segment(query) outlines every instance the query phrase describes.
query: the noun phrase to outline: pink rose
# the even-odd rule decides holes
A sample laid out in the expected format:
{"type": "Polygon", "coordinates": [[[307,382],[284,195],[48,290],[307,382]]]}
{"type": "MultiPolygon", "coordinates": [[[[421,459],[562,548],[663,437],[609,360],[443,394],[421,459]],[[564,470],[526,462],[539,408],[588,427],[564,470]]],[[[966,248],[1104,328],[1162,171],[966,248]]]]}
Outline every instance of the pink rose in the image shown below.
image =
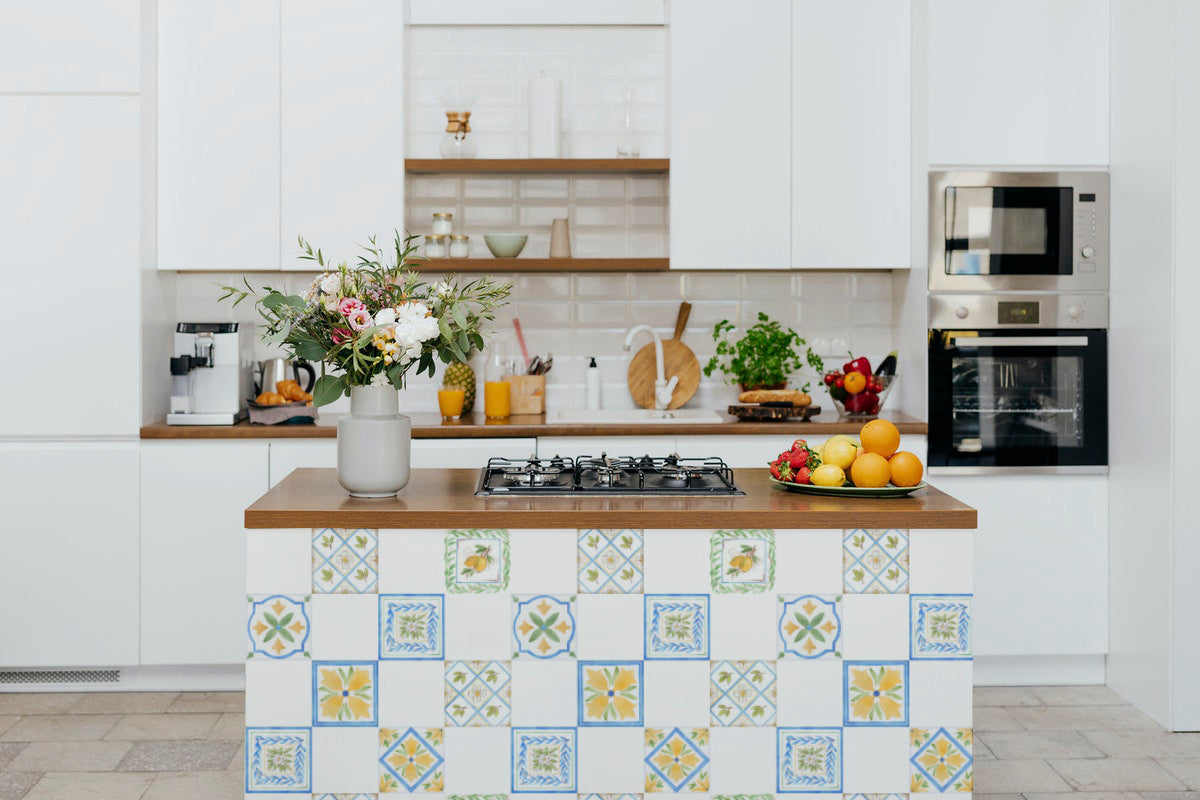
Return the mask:
{"type": "Polygon", "coordinates": [[[347,328],[335,328],[332,333],[332,340],[334,344],[341,344],[353,338],[353,331],[347,328]]]}
{"type": "Polygon", "coordinates": [[[351,327],[356,331],[361,331],[373,325],[372,318],[365,308],[360,305],[360,307],[352,310],[347,314],[347,320],[351,327]]]}
{"type": "Polygon", "coordinates": [[[338,306],[339,313],[348,318],[352,312],[364,308],[364,304],[356,298],[350,297],[346,297],[339,301],[338,306]]]}

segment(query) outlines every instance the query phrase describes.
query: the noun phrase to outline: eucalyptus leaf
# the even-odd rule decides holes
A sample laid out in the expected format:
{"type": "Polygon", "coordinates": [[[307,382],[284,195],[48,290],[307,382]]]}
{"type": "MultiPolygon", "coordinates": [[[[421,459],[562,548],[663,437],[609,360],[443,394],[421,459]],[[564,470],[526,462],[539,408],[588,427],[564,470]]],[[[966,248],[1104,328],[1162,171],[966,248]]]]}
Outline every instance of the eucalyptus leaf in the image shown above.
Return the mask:
{"type": "Polygon", "coordinates": [[[314,406],[319,407],[334,402],[345,393],[346,386],[343,377],[339,376],[323,375],[316,380],[313,392],[313,400],[314,406]]]}

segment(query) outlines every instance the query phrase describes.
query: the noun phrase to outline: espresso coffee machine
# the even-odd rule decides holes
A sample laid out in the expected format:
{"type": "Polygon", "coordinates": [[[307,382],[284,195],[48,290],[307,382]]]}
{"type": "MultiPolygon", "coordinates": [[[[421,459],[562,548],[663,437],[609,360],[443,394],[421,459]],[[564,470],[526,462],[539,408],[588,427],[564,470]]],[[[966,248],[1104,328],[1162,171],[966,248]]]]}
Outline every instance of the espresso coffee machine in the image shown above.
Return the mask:
{"type": "Polygon", "coordinates": [[[247,412],[246,404],[253,391],[253,326],[235,322],[213,323],[181,323],[177,324],[174,336],[173,355],[170,360],[171,384],[170,411],[166,419],[169,425],[232,425],[245,417],[247,412]]]}

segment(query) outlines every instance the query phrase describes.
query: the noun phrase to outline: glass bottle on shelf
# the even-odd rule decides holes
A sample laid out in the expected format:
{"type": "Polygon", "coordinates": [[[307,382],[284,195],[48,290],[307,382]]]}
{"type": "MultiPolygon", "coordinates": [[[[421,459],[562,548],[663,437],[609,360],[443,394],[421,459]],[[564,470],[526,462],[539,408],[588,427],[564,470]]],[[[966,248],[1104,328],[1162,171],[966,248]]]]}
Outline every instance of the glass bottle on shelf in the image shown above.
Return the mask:
{"type": "Polygon", "coordinates": [[[474,158],[477,153],[477,147],[475,139],[470,137],[470,111],[446,111],[447,123],[446,129],[440,144],[440,152],[443,158],[474,158]]]}
{"type": "Polygon", "coordinates": [[[617,137],[617,156],[623,158],[638,158],[640,153],[639,136],[635,121],[634,108],[634,89],[626,89],[624,93],[623,110],[617,137]]]}

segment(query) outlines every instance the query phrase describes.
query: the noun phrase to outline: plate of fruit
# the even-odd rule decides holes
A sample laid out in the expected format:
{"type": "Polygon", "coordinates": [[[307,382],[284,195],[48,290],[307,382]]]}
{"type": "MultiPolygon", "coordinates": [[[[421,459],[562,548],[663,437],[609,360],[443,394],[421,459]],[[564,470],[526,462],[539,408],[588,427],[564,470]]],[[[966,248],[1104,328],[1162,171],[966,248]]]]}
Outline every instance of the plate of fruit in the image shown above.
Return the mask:
{"type": "Polygon", "coordinates": [[[893,351],[873,370],[866,356],[853,357],[839,369],[825,373],[822,379],[840,416],[875,416],[880,412],[896,380],[897,352],[893,351]]]}
{"type": "Polygon", "coordinates": [[[790,448],[770,463],[771,480],[786,490],[810,494],[885,497],[904,496],[927,486],[923,479],[923,465],[914,453],[899,450],[900,432],[889,420],[877,419],[866,423],[860,431],[858,439],[842,433],[831,437],[818,447],[810,446],[805,439],[796,439],[790,448]]]}

